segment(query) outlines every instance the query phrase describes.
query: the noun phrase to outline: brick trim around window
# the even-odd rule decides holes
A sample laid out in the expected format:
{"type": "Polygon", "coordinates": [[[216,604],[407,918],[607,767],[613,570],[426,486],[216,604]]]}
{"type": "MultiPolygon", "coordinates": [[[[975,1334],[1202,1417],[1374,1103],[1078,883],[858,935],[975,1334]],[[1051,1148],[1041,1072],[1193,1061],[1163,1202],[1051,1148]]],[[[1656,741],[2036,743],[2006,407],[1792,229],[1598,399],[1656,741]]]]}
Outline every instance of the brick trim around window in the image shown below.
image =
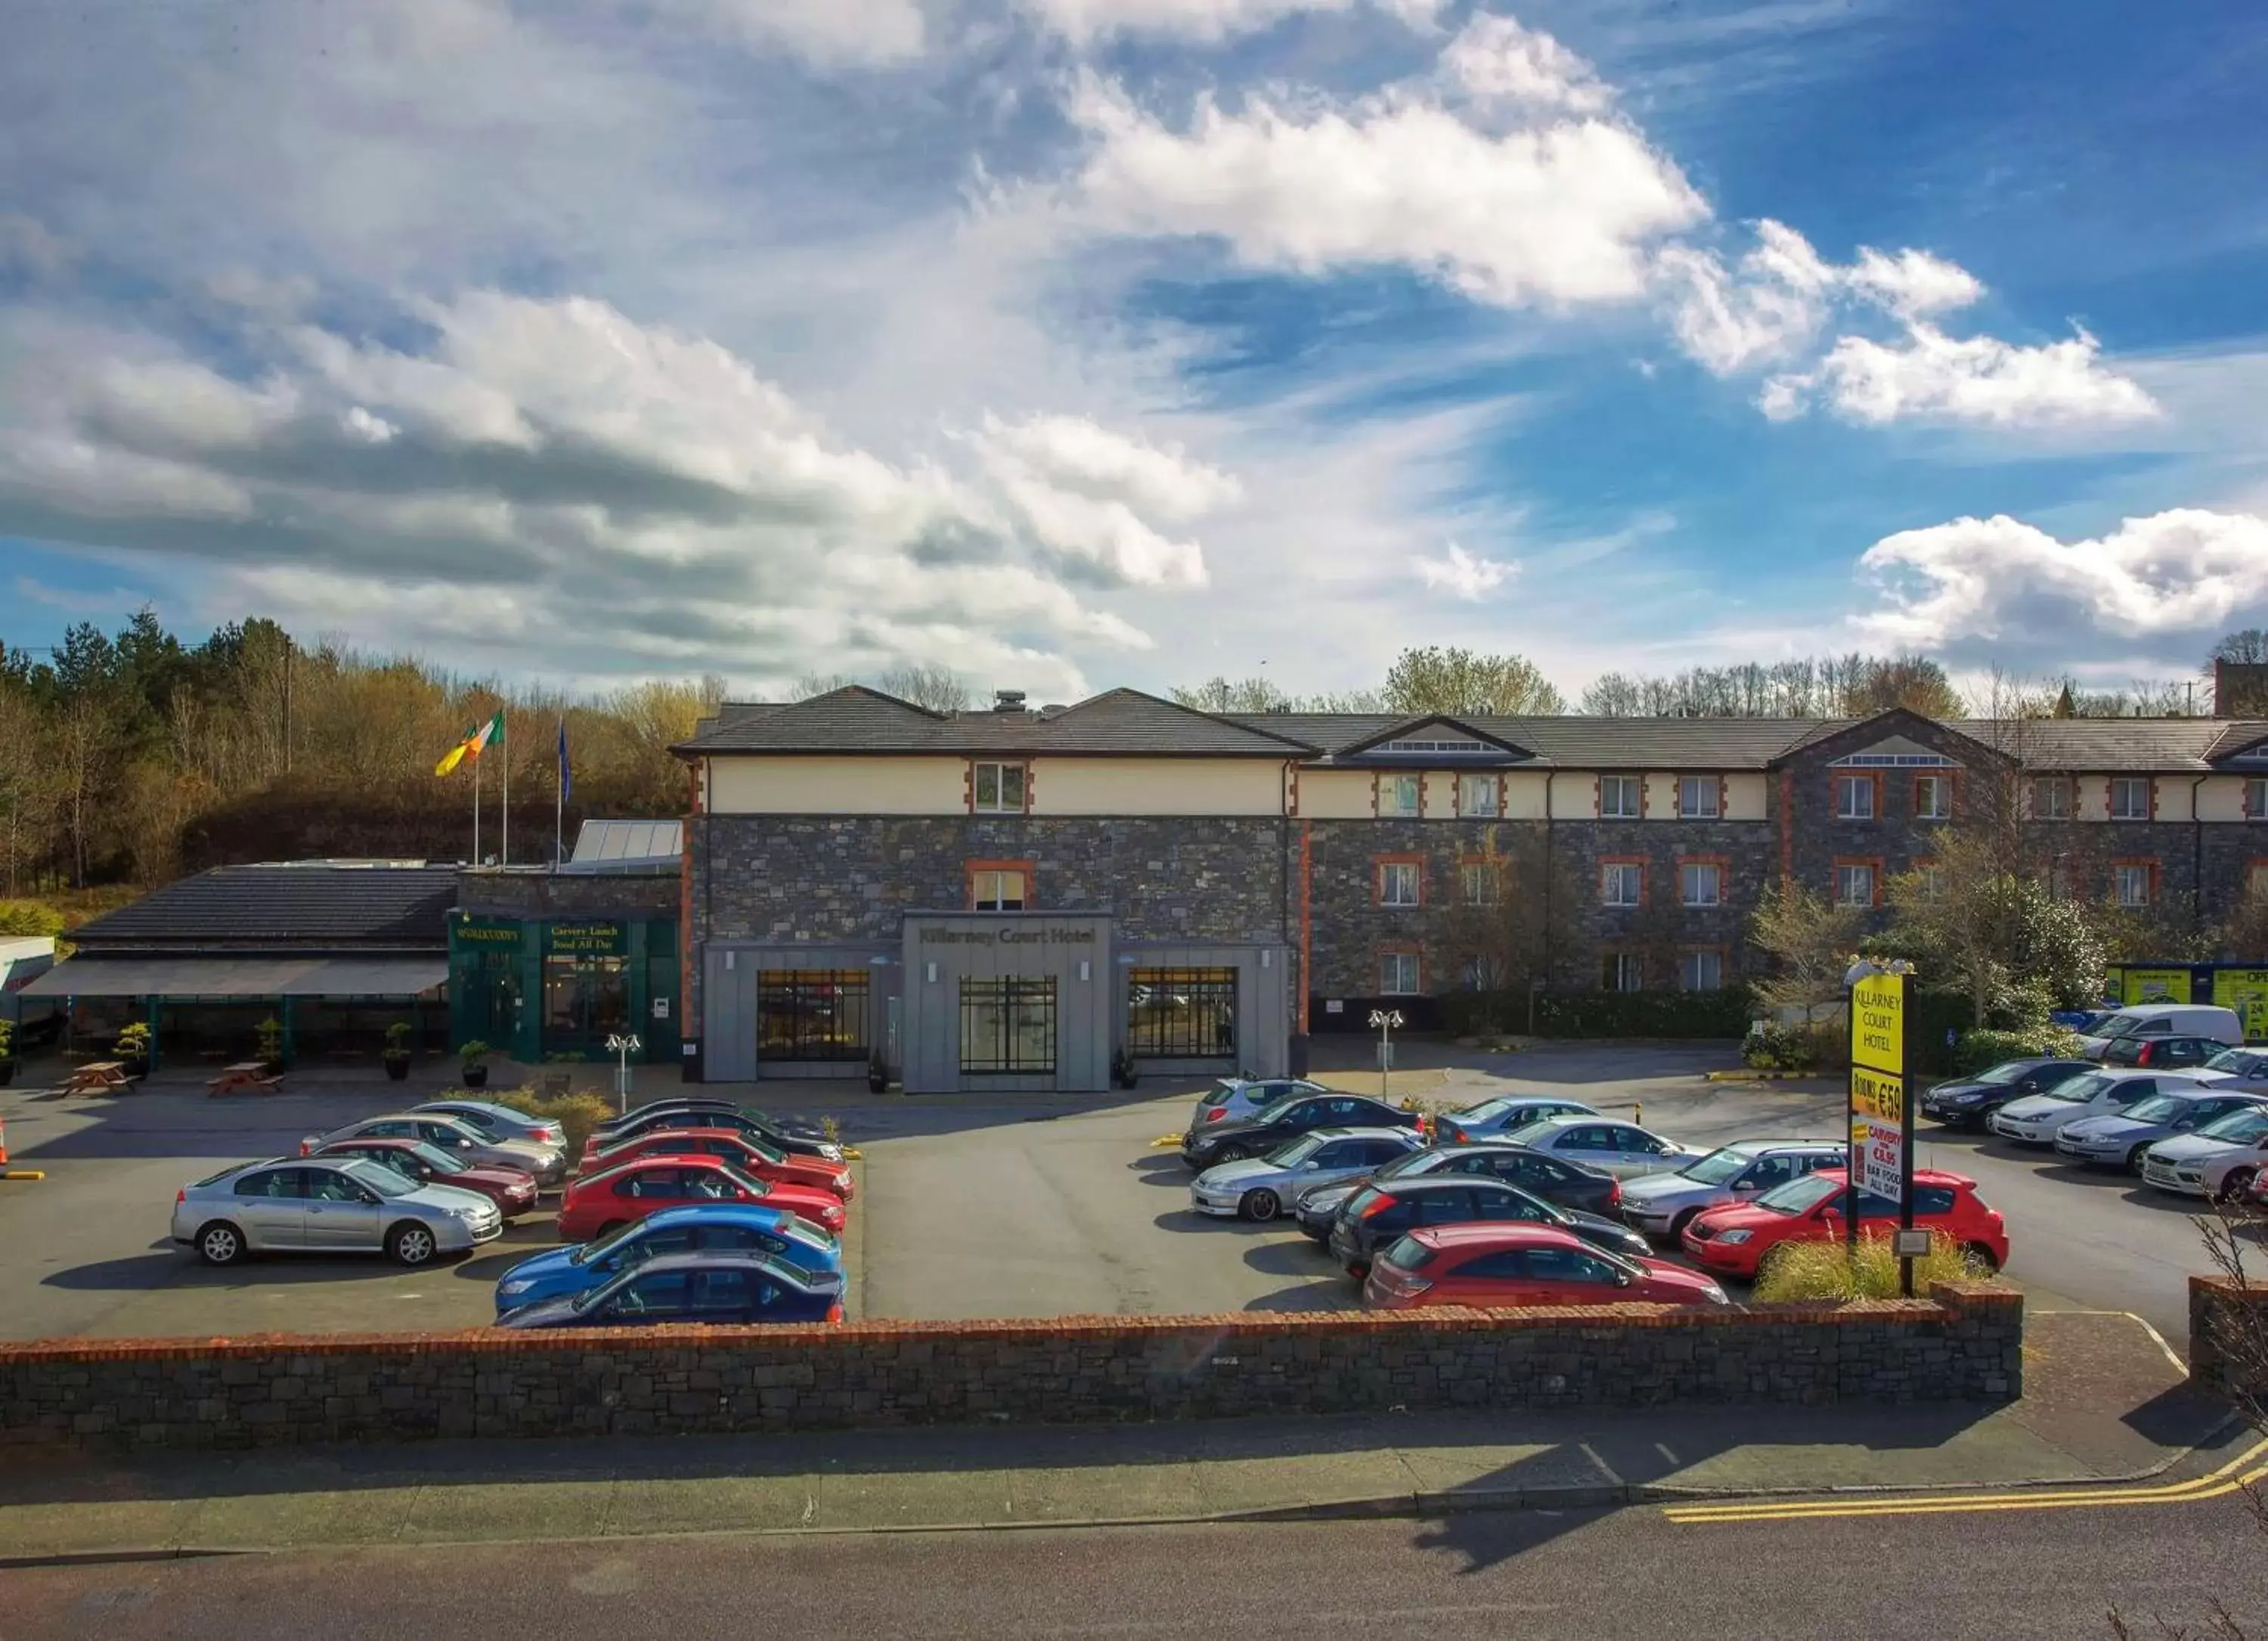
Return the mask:
{"type": "Polygon", "coordinates": [[[1832,822],[1881,821],[1885,818],[1884,807],[1885,791],[1883,772],[1880,770],[1831,768],[1829,772],[1828,816],[1832,822]],[[1846,780],[1865,780],[1873,787],[1872,814],[1862,817],[1845,817],[1840,812],[1840,784],[1846,780]]]}
{"type": "Polygon", "coordinates": [[[1373,978],[1382,982],[1383,959],[1388,957],[1406,957],[1413,960],[1415,977],[1413,985],[1407,993],[1385,993],[1381,987],[1381,995],[1425,995],[1425,959],[1422,949],[1415,943],[1390,941],[1381,942],[1374,948],[1372,969],[1373,978]]]}
{"type": "MultiPolygon", "coordinates": [[[[1845,868],[1865,867],[1871,869],[1871,906],[1878,907],[1885,904],[1885,879],[1883,857],[1838,856],[1834,858],[1831,867],[1838,880],[1840,873],[1845,868]]],[[[1830,905],[1846,905],[1839,898],[1839,881],[1832,881],[1829,884],[1830,905]]]]}
{"type": "Polygon", "coordinates": [[[982,872],[1016,872],[1021,875],[1024,890],[1023,902],[1025,910],[1032,909],[1036,900],[1035,863],[1032,860],[1003,860],[977,859],[963,861],[964,905],[967,909],[976,910],[976,876],[982,872]]]}
{"type": "Polygon", "coordinates": [[[1675,891],[1679,906],[1704,909],[1710,906],[1722,906],[1727,903],[1731,870],[1730,857],[1712,854],[1693,854],[1675,856],[1675,891]],[[1683,869],[1689,866],[1714,866],[1718,873],[1718,899],[1709,903],[1689,902],[1684,898],[1683,869]]]}
{"type": "Polygon", "coordinates": [[[1375,906],[1408,909],[1412,903],[1388,903],[1383,898],[1384,869],[1390,865],[1409,865],[1415,869],[1418,894],[1415,906],[1423,907],[1427,902],[1425,858],[1422,854],[1375,854],[1371,860],[1372,904],[1375,906]]]}
{"type": "Polygon", "coordinates": [[[1955,771],[1940,769],[1914,771],[1909,791],[1909,817],[1916,822],[1928,821],[1933,824],[1948,821],[1955,817],[1959,809],[1959,787],[1955,771]],[[1944,780],[1948,787],[1948,805],[1944,815],[1926,816],[1923,813],[1920,794],[1926,780],[1944,780]]]}
{"type": "Polygon", "coordinates": [[[2238,889],[2240,898],[2257,892],[2268,896],[2268,855],[2257,855],[2248,859],[2243,879],[2238,889]]]}
{"type": "Polygon", "coordinates": [[[2110,873],[2110,883],[2115,898],[2117,871],[2124,867],[2146,869],[2147,877],[2146,898],[2143,904],[2151,906],[2159,906],[2161,899],[2161,862],[2158,857],[2117,857],[2108,862],[2110,873]]]}
{"type": "Polygon", "coordinates": [[[1638,869],[1638,898],[1635,906],[1643,907],[1648,903],[1650,889],[1650,858],[1643,855],[1608,855],[1598,857],[1594,864],[1594,890],[1602,895],[1598,904],[1606,909],[1634,909],[1625,903],[1607,903],[1603,898],[1604,870],[1608,868],[1633,866],[1638,869]]]}

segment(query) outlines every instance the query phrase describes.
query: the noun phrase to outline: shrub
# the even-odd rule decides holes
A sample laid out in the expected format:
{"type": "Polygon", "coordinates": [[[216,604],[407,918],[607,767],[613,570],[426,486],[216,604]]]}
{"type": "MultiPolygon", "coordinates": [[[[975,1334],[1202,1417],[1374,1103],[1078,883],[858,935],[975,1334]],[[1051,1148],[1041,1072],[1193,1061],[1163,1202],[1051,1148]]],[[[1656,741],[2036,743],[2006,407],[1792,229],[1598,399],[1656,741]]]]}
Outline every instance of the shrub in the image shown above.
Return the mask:
{"type": "Polygon", "coordinates": [[[2080,1046],[2077,1035],[2065,1028],[2046,1024],[2021,1030],[1971,1029],[1960,1034],[1948,1068],[1955,1076],[1966,1076],[2007,1060],[2036,1056],[2080,1058],[2080,1046]]]}
{"type": "Polygon", "coordinates": [[[5,1020],[0,1020],[0,1064],[4,1064],[12,1058],[12,1040],[15,1028],[12,1023],[5,1020]]]}
{"type": "Polygon", "coordinates": [[[0,936],[45,936],[60,935],[65,928],[65,919],[61,912],[40,902],[28,900],[0,900],[0,936]]]}
{"type": "Polygon", "coordinates": [[[1794,1071],[1830,1070],[1843,1064],[1847,1055],[1847,1029],[1839,1022],[1793,1023],[1757,1022],[1752,1025],[1742,1046],[1742,1062],[1755,1068],[1794,1071]]]}
{"type": "Polygon", "coordinates": [[[485,1090],[478,1097],[542,1120],[558,1122],[563,1131],[569,1157],[579,1157],[586,1141],[598,1127],[615,1114],[612,1104],[602,1095],[586,1090],[561,1095],[545,1095],[531,1085],[514,1089],[485,1090]]]}
{"type": "MultiPolygon", "coordinates": [[[[1865,1237],[1859,1242],[1854,1260],[1843,1241],[1790,1243],[1771,1252],[1764,1260],[1753,1289],[1753,1300],[1764,1304],[1806,1299],[1845,1300],[1899,1297],[1899,1262],[1887,1237],[1865,1237]]],[[[1933,1237],[1929,1256],[1914,1261],[1915,1293],[1926,1294],[1930,1282],[1976,1276],[1960,1249],[1940,1237],[1933,1237]]]]}

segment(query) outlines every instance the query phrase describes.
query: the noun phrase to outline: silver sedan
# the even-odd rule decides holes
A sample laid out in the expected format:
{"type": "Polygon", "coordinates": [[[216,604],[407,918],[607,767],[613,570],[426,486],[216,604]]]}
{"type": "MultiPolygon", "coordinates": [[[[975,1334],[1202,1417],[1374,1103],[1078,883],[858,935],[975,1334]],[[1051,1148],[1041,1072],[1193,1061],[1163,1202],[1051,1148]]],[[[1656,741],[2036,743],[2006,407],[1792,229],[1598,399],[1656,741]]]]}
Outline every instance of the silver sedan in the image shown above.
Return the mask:
{"type": "Polygon", "coordinates": [[[502,1235],[502,1219],[495,1203],[483,1194],[446,1186],[416,1184],[391,1169],[367,1160],[302,1157],[239,1164],[184,1187],[177,1195],[171,1230],[174,1243],[195,1250],[208,1264],[229,1266],[253,1252],[385,1252],[404,1266],[424,1266],[444,1253],[468,1252],[502,1235]]]}
{"type": "Polygon", "coordinates": [[[1199,1174],[1191,1184],[1191,1206],[1197,1213],[1265,1222],[1275,1218],[1299,1193],[1317,1186],[1363,1177],[1384,1164],[1423,1147],[1424,1138],[1411,1130],[1366,1127],[1320,1128],[1286,1142],[1265,1157],[1220,1163],[1199,1174]]]}
{"type": "Polygon", "coordinates": [[[301,1156],[308,1156],[329,1145],[353,1139],[387,1138],[423,1141],[472,1164],[514,1169],[532,1175],[543,1186],[556,1185],[563,1179],[566,1170],[564,1144],[544,1144],[524,1139],[489,1135],[462,1120],[437,1113],[411,1112],[368,1119],[301,1142],[301,1156]]]}
{"type": "Polygon", "coordinates": [[[1560,1116],[1523,1127],[1516,1135],[1519,1142],[1563,1159],[1580,1163],[1624,1179],[1676,1172],[1706,1155],[1628,1122],[1590,1116],[1560,1116]]]}

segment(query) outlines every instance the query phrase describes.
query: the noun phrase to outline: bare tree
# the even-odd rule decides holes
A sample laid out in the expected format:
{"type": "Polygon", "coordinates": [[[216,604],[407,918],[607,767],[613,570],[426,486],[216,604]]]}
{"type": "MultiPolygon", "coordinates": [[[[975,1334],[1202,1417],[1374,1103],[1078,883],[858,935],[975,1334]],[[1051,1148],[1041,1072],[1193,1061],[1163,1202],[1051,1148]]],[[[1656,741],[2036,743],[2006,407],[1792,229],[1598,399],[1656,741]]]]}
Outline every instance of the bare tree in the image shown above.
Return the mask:
{"type": "Polygon", "coordinates": [[[941,665],[907,664],[891,669],[880,676],[878,686],[883,692],[933,712],[950,713],[967,710],[974,696],[968,683],[951,669],[941,665]]]}
{"type": "Polygon", "coordinates": [[[1762,900],[1750,917],[1749,941],[1773,959],[1773,971],[1755,987],[1758,1000],[1772,1009],[1800,1009],[1808,1024],[1818,1008],[1842,1001],[1846,972],[1864,932],[1865,916],[1861,908],[1833,905],[1809,889],[1793,883],[1785,883],[1762,900]]]}

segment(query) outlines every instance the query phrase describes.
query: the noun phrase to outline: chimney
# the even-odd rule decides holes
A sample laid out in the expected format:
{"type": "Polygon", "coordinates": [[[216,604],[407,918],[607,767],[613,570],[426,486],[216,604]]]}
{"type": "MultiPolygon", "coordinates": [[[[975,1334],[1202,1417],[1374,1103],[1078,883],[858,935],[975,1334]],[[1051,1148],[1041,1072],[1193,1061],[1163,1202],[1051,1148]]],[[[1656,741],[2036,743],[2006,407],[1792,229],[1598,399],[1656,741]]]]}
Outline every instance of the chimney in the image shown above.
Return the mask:
{"type": "Polygon", "coordinates": [[[996,691],[994,712],[1002,713],[1020,713],[1025,710],[1027,693],[1021,691],[1002,690],[996,691]]]}

